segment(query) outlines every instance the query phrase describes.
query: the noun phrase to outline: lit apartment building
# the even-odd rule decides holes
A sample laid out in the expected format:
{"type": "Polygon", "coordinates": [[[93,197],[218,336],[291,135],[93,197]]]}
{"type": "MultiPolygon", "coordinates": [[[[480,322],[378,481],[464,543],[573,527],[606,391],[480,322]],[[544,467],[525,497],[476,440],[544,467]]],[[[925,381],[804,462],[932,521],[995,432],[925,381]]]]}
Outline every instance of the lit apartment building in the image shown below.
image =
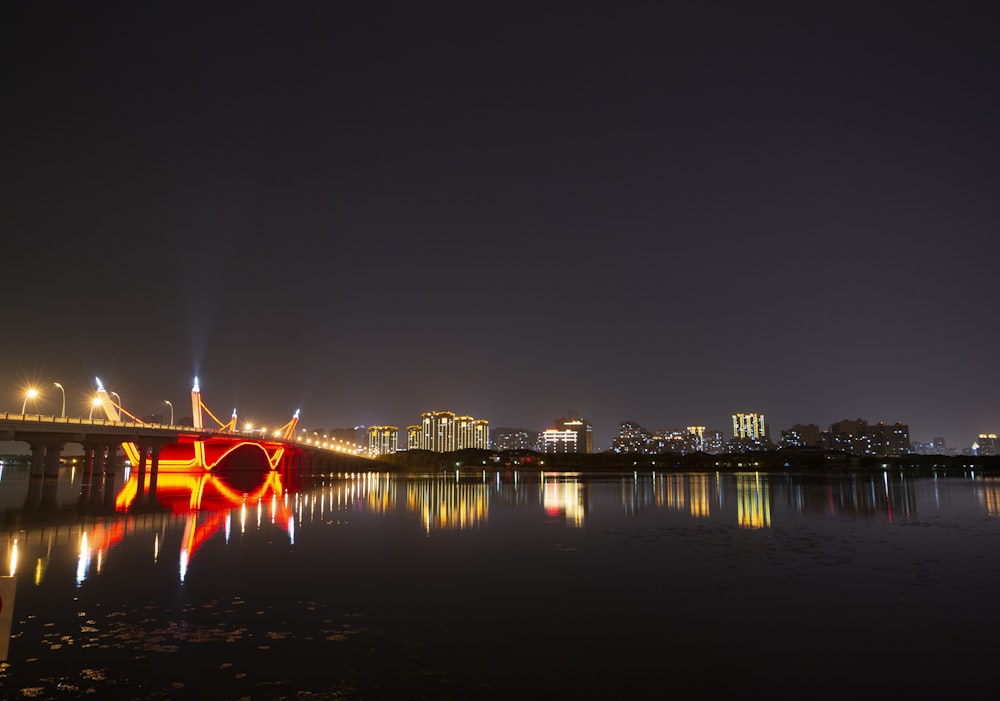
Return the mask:
{"type": "Polygon", "coordinates": [[[718,454],[724,452],[725,448],[725,439],[723,431],[715,429],[705,430],[703,441],[703,452],[710,454],[718,454]]]}
{"type": "Polygon", "coordinates": [[[421,448],[422,434],[422,427],[419,425],[411,425],[406,428],[407,434],[407,450],[416,450],[421,448]]]}
{"type": "Polygon", "coordinates": [[[704,452],[705,450],[705,426],[687,426],[686,429],[687,433],[691,436],[693,440],[694,450],[704,452]]]}
{"type": "Polygon", "coordinates": [[[455,413],[448,411],[439,411],[435,412],[424,412],[421,416],[421,449],[436,452],[448,452],[456,450],[455,423],[455,413]]]}
{"type": "Polygon", "coordinates": [[[911,452],[908,426],[898,422],[891,425],[880,422],[869,428],[869,434],[874,455],[881,456],[905,455],[911,452]]]}
{"type": "Polygon", "coordinates": [[[492,440],[492,447],[496,450],[518,450],[522,451],[529,450],[536,450],[538,446],[539,438],[538,432],[519,428],[498,428],[494,430],[492,440]]]}
{"type": "Polygon", "coordinates": [[[475,419],[469,416],[455,417],[456,444],[460,450],[464,448],[489,449],[489,438],[488,421],[480,419],[475,419]]]}
{"type": "Polygon", "coordinates": [[[421,414],[421,425],[407,427],[407,444],[409,448],[426,450],[436,452],[449,452],[471,448],[489,449],[489,426],[488,421],[467,416],[457,416],[451,411],[434,411],[421,414]]]}
{"type": "Polygon", "coordinates": [[[576,442],[578,449],[573,452],[589,453],[593,453],[593,438],[592,433],[593,429],[592,424],[584,419],[577,417],[560,417],[556,422],[556,429],[565,431],[570,430],[576,432],[577,436],[576,442]]]}
{"type": "Polygon", "coordinates": [[[821,433],[820,446],[826,449],[840,451],[853,455],[891,456],[910,454],[911,450],[908,426],[898,422],[889,426],[882,422],[873,425],[862,419],[852,420],[845,420],[831,424],[829,430],[821,433]]]}
{"type": "Polygon", "coordinates": [[[395,426],[372,426],[368,428],[368,447],[369,455],[374,456],[393,453],[397,451],[398,443],[398,428],[395,426]]]}
{"type": "Polygon", "coordinates": [[[619,433],[612,440],[612,450],[617,453],[646,453],[651,436],[650,432],[645,429],[634,421],[624,421],[620,423],[619,433]]]}
{"type": "Polygon", "coordinates": [[[975,454],[981,456],[993,456],[998,455],[997,434],[991,433],[988,434],[984,433],[979,435],[978,441],[973,446],[975,454]]]}
{"type": "Polygon", "coordinates": [[[539,434],[539,448],[542,453],[574,453],[579,452],[578,437],[577,431],[572,430],[546,429],[539,434]]]}
{"type": "Polygon", "coordinates": [[[764,415],[755,413],[737,413],[732,415],[733,427],[733,437],[737,439],[750,439],[757,440],[765,438],[767,434],[766,426],[764,422],[764,415]]]}
{"type": "Polygon", "coordinates": [[[779,445],[783,447],[794,447],[798,448],[807,447],[815,447],[820,445],[820,430],[818,424],[795,424],[790,428],[781,431],[781,437],[779,445]]]}

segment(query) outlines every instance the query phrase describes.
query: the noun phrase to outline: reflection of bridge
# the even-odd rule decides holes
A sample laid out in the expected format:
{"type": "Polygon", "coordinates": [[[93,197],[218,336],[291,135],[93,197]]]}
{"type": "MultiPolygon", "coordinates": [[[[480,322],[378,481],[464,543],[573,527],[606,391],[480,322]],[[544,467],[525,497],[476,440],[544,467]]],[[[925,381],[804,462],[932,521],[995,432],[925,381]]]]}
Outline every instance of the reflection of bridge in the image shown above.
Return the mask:
{"type": "MultiPolygon", "coordinates": [[[[49,512],[47,519],[25,521],[17,515],[0,530],[0,555],[5,531],[7,546],[2,562],[4,569],[9,566],[11,576],[26,564],[35,562],[33,577],[37,585],[44,578],[55,549],[70,547],[78,551],[77,584],[87,579],[94,564],[99,573],[111,550],[128,536],[148,535],[154,561],[159,555],[165,533],[172,529],[182,528],[179,550],[180,577],[183,582],[188,563],[205,542],[224,530],[227,542],[234,517],[241,532],[252,526],[249,519],[254,519],[259,530],[265,514],[268,522],[282,529],[294,538],[293,513],[277,472],[269,472],[251,494],[222,496],[210,503],[197,499],[198,481],[192,475],[186,484],[166,478],[161,498],[166,498],[171,508],[153,512],[129,513],[93,519],[82,516],[74,510],[49,512]],[[181,494],[185,486],[190,490],[186,495],[181,494]]],[[[211,475],[205,474],[205,480],[218,480],[211,475]]],[[[6,571],[0,569],[0,575],[7,575],[6,571]]]]}
{"type": "Polygon", "coordinates": [[[276,471],[288,477],[360,467],[371,461],[355,451],[345,451],[343,445],[296,439],[297,410],[290,421],[270,435],[236,429],[236,411],[228,423],[221,423],[202,402],[197,377],[192,392],[193,426],[176,426],[145,423],[126,413],[111,397],[99,381],[95,405],[102,408],[107,418],[103,419],[0,414],[0,440],[27,442],[31,450],[31,477],[36,478],[53,478],[57,476],[63,450],[67,444],[75,443],[83,446],[84,499],[98,475],[97,485],[116,472],[119,446],[131,468],[131,477],[116,500],[118,509],[155,502],[159,479],[168,474],[185,474],[194,476],[276,471]],[[219,424],[215,429],[204,426],[203,411],[219,424]]]}

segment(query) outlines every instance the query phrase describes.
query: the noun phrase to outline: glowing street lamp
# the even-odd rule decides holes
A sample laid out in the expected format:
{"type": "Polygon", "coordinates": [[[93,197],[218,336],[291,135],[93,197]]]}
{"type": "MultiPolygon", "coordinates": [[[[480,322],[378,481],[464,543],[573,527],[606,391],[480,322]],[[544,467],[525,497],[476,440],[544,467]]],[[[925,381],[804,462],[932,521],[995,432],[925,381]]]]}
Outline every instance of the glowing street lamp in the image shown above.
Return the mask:
{"type": "Polygon", "coordinates": [[[120,395],[116,392],[110,390],[107,394],[112,395],[116,398],[117,402],[117,407],[120,413],[122,410],[122,403],[120,395]]]}
{"type": "Polygon", "coordinates": [[[66,399],[64,387],[58,382],[54,382],[53,384],[60,389],[62,396],[62,401],[61,418],[65,418],[66,414],[66,399]]]}
{"type": "Polygon", "coordinates": [[[164,400],[165,404],[169,406],[170,408],[170,420],[169,425],[173,426],[174,422],[174,411],[172,403],[168,400],[164,400]]]}
{"type": "Polygon", "coordinates": [[[95,396],[92,401],[90,411],[88,415],[88,419],[92,421],[93,410],[98,407],[101,407],[102,403],[100,396],[95,396]]]}
{"type": "Polygon", "coordinates": [[[25,415],[27,402],[30,400],[34,401],[39,395],[38,390],[34,388],[29,388],[26,392],[25,398],[22,407],[22,415],[25,415]]]}

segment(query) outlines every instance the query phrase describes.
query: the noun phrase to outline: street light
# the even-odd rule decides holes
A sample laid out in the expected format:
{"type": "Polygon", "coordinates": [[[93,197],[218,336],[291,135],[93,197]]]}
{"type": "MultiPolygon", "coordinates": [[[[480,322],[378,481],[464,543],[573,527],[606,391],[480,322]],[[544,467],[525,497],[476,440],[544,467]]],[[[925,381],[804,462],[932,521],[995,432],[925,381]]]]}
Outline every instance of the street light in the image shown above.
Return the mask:
{"type": "Polygon", "coordinates": [[[52,383],[61,390],[62,396],[62,403],[61,418],[65,418],[66,414],[66,399],[64,387],[58,382],[52,383]]]}
{"type": "Polygon", "coordinates": [[[170,407],[170,420],[169,425],[172,426],[174,425],[174,412],[172,404],[169,400],[164,400],[165,404],[170,407]]]}
{"type": "Polygon", "coordinates": [[[117,400],[118,418],[121,419],[121,412],[123,411],[122,407],[122,403],[120,395],[116,392],[110,390],[107,394],[115,396],[117,400]]]}
{"type": "Polygon", "coordinates": [[[26,391],[26,395],[22,407],[22,417],[26,412],[26,405],[29,400],[35,400],[38,396],[38,390],[34,388],[30,388],[26,391]]]}
{"type": "Polygon", "coordinates": [[[88,419],[92,420],[93,409],[102,406],[102,401],[99,396],[95,396],[92,401],[90,411],[88,415],[88,419]]]}

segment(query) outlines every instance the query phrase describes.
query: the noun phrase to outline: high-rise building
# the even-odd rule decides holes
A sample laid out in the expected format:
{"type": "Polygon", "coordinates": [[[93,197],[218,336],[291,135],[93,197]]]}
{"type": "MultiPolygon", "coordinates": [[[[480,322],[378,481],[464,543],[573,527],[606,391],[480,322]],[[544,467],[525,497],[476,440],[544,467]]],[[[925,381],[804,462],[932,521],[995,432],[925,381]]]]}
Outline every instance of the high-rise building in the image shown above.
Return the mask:
{"type": "Polygon", "coordinates": [[[723,431],[715,429],[707,429],[704,434],[703,447],[704,452],[711,454],[718,454],[724,452],[725,448],[725,439],[723,431]]]}
{"type": "Polygon", "coordinates": [[[577,431],[573,430],[547,429],[539,434],[540,451],[546,453],[575,453],[579,451],[578,439],[579,435],[577,431]]]}
{"type": "Polygon", "coordinates": [[[489,449],[489,439],[488,422],[481,419],[475,419],[469,416],[455,417],[456,449],[472,448],[481,449],[489,449]]]}
{"type": "Polygon", "coordinates": [[[368,436],[367,426],[363,425],[354,426],[354,442],[359,446],[367,446],[368,436]]]}
{"type": "Polygon", "coordinates": [[[891,456],[909,454],[911,450],[908,425],[897,422],[891,425],[880,422],[873,425],[859,418],[855,420],[844,420],[831,424],[830,429],[820,434],[820,448],[841,451],[851,455],[891,456]]]}
{"type": "Polygon", "coordinates": [[[374,456],[395,453],[398,447],[398,430],[396,426],[372,426],[368,428],[368,454],[374,456]]]}
{"type": "Polygon", "coordinates": [[[421,425],[409,425],[406,430],[407,432],[407,450],[414,450],[421,449],[422,441],[422,429],[421,425]]]}
{"type": "Polygon", "coordinates": [[[888,425],[882,422],[869,426],[867,433],[871,454],[878,456],[886,456],[905,455],[911,452],[908,426],[898,422],[892,425],[888,425]]]}
{"type": "Polygon", "coordinates": [[[692,433],[688,428],[682,429],[662,429],[650,435],[647,440],[645,452],[649,454],[662,454],[671,453],[684,455],[699,451],[701,444],[696,433],[692,433]]]}
{"type": "Polygon", "coordinates": [[[455,413],[448,411],[434,411],[421,413],[421,449],[437,452],[448,452],[456,450],[455,435],[455,413]]]}
{"type": "Polygon", "coordinates": [[[407,445],[434,452],[449,452],[471,448],[489,449],[489,426],[488,421],[467,416],[456,416],[454,412],[446,411],[424,412],[421,416],[421,425],[407,428],[407,445]]]}
{"type": "Polygon", "coordinates": [[[522,451],[538,449],[539,441],[539,435],[537,431],[531,431],[527,429],[519,428],[498,428],[493,431],[491,442],[493,449],[503,451],[520,450],[522,451]]]}
{"type": "Polygon", "coordinates": [[[767,432],[763,414],[753,413],[737,413],[732,415],[733,427],[733,437],[737,439],[748,439],[758,440],[767,437],[767,432]]]}
{"type": "Polygon", "coordinates": [[[617,453],[646,453],[648,444],[652,434],[636,422],[632,421],[624,421],[620,423],[619,433],[612,440],[612,450],[617,453]]]}
{"type": "Polygon", "coordinates": [[[985,456],[994,456],[998,454],[998,444],[997,434],[993,433],[984,433],[979,435],[977,443],[976,455],[985,456]]]}
{"type": "Polygon", "coordinates": [[[579,417],[561,417],[555,421],[557,430],[568,431],[574,431],[577,435],[576,443],[578,449],[573,452],[588,453],[592,453],[593,449],[592,424],[584,419],[579,417]]]}
{"type": "Polygon", "coordinates": [[[696,451],[705,452],[705,426],[687,426],[686,429],[688,434],[693,437],[694,450],[696,451]]]}
{"type": "Polygon", "coordinates": [[[790,428],[781,431],[781,438],[779,444],[784,447],[817,447],[820,443],[820,430],[818,424],[795,424],[790,428]]]}

